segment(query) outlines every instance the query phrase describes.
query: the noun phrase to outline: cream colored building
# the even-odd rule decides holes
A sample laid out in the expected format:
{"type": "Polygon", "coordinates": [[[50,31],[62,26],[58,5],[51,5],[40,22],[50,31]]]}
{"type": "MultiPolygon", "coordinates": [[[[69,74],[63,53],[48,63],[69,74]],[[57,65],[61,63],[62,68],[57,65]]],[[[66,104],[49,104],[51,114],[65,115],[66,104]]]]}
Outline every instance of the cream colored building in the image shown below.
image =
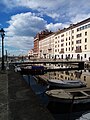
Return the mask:
{"type": "Polygon", "coordinates": [[[54,35],[56,34],[53,33],[43,38],[39,41],[39,58],[42,58],[49,59],[53,58],[54,54],[54,35]]]}
{"type": "Polygon", "coordinates": [[[54,42],[54,57],[58,59],[58,58],[62,59],[66,58],[73,59],[88,60],[90,59],[90,18],[87,19],[76,24],[72,24],[67,28],[65,28],[62,30],[57,31],[55,35],[54,42]]]}

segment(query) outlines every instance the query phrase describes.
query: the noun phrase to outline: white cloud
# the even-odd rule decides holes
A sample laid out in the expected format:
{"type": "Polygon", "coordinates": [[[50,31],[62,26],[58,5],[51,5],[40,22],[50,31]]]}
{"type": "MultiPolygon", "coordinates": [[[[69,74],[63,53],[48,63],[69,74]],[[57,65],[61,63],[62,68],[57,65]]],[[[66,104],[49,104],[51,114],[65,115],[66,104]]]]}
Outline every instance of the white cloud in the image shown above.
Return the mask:
{"type": "Polygon", "coordinates": [[[8,21],[9,25],[9,27],[5,29],[6,33],[6,46],[7,44],[10,48],[10,46],[20,49],[25,50],[23,49],[30,50],[33,46],[33,42],[34,38],[33,37],[40,31],[44,29],[45,29],[45,27],[47,23],[44,19],[41,18],[36,16],[30,12],[26,13],[23,13],[15,15],[12,16],[10,21],[8,21]]]}
{"type": "Polygon", "coordinates": [[[45,28],[45,24],[48,23],[43,19],[41,18],[36,16],[30,12],[26,12],[28,13],[23,13],[15,15],[12,16],[10,21],[7,22],[11,25],[6,29],[8,35],[12,35],[25,36],[33,36],[38,32],[45,28]]]}
{"type": "Polygon", "coordinates": [[[81,22],[81,21],[86,19],[90,17],[90,14],[77,14],[76,16],[71,18],[71,22],[74,23],[81,22]]]}
{"type": "Polygon", "coordinates": [[[66,0],[68,1],[64,0],[11,0],[13,1],[9,0],[5,0],[3,1],[6,6],[10,9],[14,7],[18,7],[18,6],[29,8],[35,10],[36,10],[42,14],[45,15],[52,17],[52,18],[57,20],[58,18],[58,20],[62,18],[65,19],[69,18],[67,19],[71,20],[74,16],[75,17],[79,14],[83,14],[81,15],[85,14],[87,17],[87,13],[89,13],[90,11],[90,0],[81,0],[80,2],[77,0],[66,0]]]}
{"type": "Polygon", "coordinates": [[[33,12],[37,12],[35,13],[30,13],[32,12],[18,14],[12,16],[10,21],[8,21],[9,25],[9,27],[5,29],[6,33],[8,37],[8,42],[6,43],[10,46],[17,47],[21,50],[23,49],[23,45],[25,49],[29,49],[31,44],[32,47],[33,41],[32,37],[34,37],[37,33],[45,28],[50,29],[48,30],[56,31],[65,27],[69,27],[67,26],[71,23],[76,23],[89,17],[90,17],[90,0],[81,0],[80,2],[77,0],[41,0],[1,0],[0,2],[4,4],[9,9],[13,11],[13,7],[15,10],[15,7],[23,7],[32,9],[33,12]],[[50,17],[54,20],[55,20],[55,23],[50,23],[50,21],[46,20],[45,15],[46,15],[50,17]],[[45,20],[43,19],[43,15],[44,16],[45,20]],[[40,18],[41,16],[42,18],[40,18]],[[57,20],[57,24],[56,22],[57,20]],[[62,22],[63,20],[63,24],[62,22]],[[33,11],[34,10],[36,11],[33,11]],[[48,23],[50,24],[47,24],[48,23]]]}
{"type": "Polygon", "coordinates": [[[15,36],[11,37],[5,37],[5,44],[6,48],[10,54],[18,55],[22,53],[23,50],[25,52],[23,53],[28,53],[29,50],[33,48],[33,37],[28,37],[24,36],[26,37],[22,36],[15,36]]]}
{"type": "Polygon", "coordinates": [[[54,23],[56,24],[51,23],[49,24],[48,25],[47,23],[46,28],[52,31],[57,31],[59,29],[67,28],[69,25],[69,23],[64,24],[60,23],[54,23]]]}

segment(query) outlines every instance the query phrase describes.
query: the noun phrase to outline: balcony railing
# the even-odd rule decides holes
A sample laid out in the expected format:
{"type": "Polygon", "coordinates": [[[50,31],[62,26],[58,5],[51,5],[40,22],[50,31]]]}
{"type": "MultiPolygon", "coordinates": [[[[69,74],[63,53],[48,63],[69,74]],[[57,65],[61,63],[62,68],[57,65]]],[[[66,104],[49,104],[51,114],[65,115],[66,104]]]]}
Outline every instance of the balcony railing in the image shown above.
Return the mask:
{"type": "Polygon", "coordinates": [[[58,53],[64,53],[64,50],[62,50],[58,53]]]}
{"type": "Polygon", "coordinates": [[[82,51],[82,49],[77,49],[76,48],[75,53],[81,53],[82,51]]]}

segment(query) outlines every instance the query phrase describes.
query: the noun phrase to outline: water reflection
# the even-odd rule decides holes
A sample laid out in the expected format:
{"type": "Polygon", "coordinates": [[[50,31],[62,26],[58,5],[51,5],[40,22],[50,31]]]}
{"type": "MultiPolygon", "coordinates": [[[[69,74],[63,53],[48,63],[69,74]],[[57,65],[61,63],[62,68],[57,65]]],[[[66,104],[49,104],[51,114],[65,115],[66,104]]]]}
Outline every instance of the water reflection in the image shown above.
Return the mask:
{"type": "Polygon", "coordinates": [[[86,83],[88,88],[90,87],[90,70],[82,70],[78,71],[65,71],[55,72],[51,72],[46,74],[48,79],[52,79],[61,80],[81,80],[81,81],[86,83]]]}
{"type": "MultiPolygon", "coordinates": [[[[74,71],[68,71],[54,72],[50,72],[49,74],[49,72],[41,76],[46,79],[47,82],[47,79],[51,79],[62,80],[78,80],[78,79],[86,83],[88,85],[85,87],[89,88],[90,86],[90,70],[88,70],[84,69],[86,70],[74,71]]],[[[30,84],[31,87],[36,94],[40,97],[40,101],[45,105],[47,106],[49,101],[48,100],[47,95],[46,97],[44,93],[45,91],[47,86],[40,81],[40,79],[35,80],[33,77],[28,78],[28,76],[23,76],[26,80],[28,84],[30,84]],[[29,80],[31,81],[28,81],[29,80]]],[[[60,107],[62,112],[62,108],[60,105],[59,110],[58,109],[54,107],[53,111],[54,109],[56,113],[52,113],[55,119],[56,120],[61,120],[59,119],[63,120],[67,120],[67,117],[68,119],[70,114],[70,119],[68,120],[75,120],[81,116],[85,111],[84,112],[82,108],[82,111],[76,112],[72,112],[72,114],[68,113],[59,113],[60,111],[60,107]]],[[[63,110],[65,107],[67,106],[63,107],[63,110]]],[[[51,108],[52,110],[52,107],[51,108]]]]}

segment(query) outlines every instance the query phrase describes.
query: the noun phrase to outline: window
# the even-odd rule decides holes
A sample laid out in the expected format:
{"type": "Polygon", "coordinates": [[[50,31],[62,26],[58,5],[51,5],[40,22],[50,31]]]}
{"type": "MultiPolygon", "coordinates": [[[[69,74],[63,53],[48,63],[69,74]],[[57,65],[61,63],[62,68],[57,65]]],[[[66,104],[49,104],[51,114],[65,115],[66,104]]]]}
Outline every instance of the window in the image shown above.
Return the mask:
{"type": "Polygon", "coordinates": [[[70,46],[70,41],[69,44],[70,46]]]}
{"type": "Polygon", "coordinates": [[[54,38],[57,39],[57,37],[54,38]]]}
{"type": "Polygon", "coordinates": [[[77,32],[85,29],[90,28],[90,24],[86,24],[88,25],[85,25],[81,27],[77,28],[77,32]]]}
{"type": "Polygon", "coordinates": [[[77,44],[81,43],[81,40],[77,40],[76,43],[77,44]]]}
{"type": "Polygon", "coordinates": [[[81,46],[76,46],[76,50],[81,50],[81,46]]]}
{"type": "Polygon", "coordinates": [[[69,46],[69,50],[70,52],[70,48],[69,46]]]}
{"type": "Polygon", "coordinates": [[[84,76],[84,81],[86,81],[86,76],[84,76]]]}
{"type": "Polygon", "coordinates": [[[63,44],[61,44],[61,47],[65,45],[63,44]]]}
{"type": "Polygon", "coordinates": [[[74,30],[72,30],[72,33],[74,33],[74,30]]]}
{"type": "Polygon", "coordinates": [[[85,37],[87,34],[87,32],[85,32],[85,37]]]}
{"type": "Polygon", "coordinates": [[[67,47],[67,42],[66,45],[67,47]]]}
{"type": "Polygon", "coordinates": [[[87,45],[85,45],[85,51],[87,49],[87,45]]]}
{"type": "Polygon", "coordinates": [[[85,38],[85,42],[87,42],[87,38],[85,38]]]}
{"type": "Polygon", "coordinates": [[[80,31],[80,28],[77,28],[77,32],[80,31]]]}
{"type": "Polygon", "coordinates": [[[61,39],[61,42],[64,42],[64,39],[61,39]]]}
{"type": "Polygon", "coordinates": [[[86,58],[86,54],[84,54],[84,58],[86,58]]]}
{"type": "Polygon", "coordinates": [[[70,36],[69,39],[70,41],[70,36]]]}
{"type": "Polygon", "coordinates": [[[61,37],[64,37],[64,34],[62,34],[61,37]]]}
{"type": "Polygon", "coordinates": [[[61,51],[64,51],[64,48],[62,48],[61,51]]]}
{"type": "Polygon", "coordinates": [[[67,47],[66,50],[67,52],[67,47]]]}
{"type": "Polygon", "coordinates": [[[81,32],[80,34],[77,34],[76,36],[77,38],[82,36],[81,32]]]}
{"type": "Polygon", "coordinates": [[[72,47],[72,52],[74,49],[74,47],[72,47]]]}
{"type": "Polygon", "coordinates": [[[55,52],[57,52],[57,49],[55,49],[55,52]]]}
{"type": "Polygon", "coordinates": [[[74,36],[72,36],[72,39],[74,39],[74,36]]]}
{"type": "Polygon", "coordinates": [[[67,42],[67,37],[66,40],[67,42]]]}
{"type": "Polygon", "coordinates": [[[74,43],[74,41],[72,41],[72,46],[74,43]]]}

